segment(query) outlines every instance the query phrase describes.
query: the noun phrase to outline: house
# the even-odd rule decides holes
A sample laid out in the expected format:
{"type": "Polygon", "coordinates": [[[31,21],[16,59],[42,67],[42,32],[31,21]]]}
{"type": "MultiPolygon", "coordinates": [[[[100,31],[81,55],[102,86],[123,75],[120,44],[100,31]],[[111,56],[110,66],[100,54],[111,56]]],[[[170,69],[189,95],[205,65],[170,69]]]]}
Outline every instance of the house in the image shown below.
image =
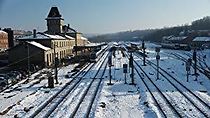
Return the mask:
{"type": "Polygon", "coordinates": [[[36,30],[33,30],[33,34],[25,37],[18,38],[15,40],[19,41],[19,45],[17,45],[9,50],[9,61],[10,65],[21,66],[19,65],[26,67],[32,65],[37,65],[43,67],[49,67],[54,65],[55,61],[54,61],[56,56],[61,63],[62,59],[67,57],[71,55],[73,55],[73,47],[76,45],[86,45],[88,42],[88,40],[75,30],[69,27],[69,25],[64,25],[64,20],[59,12],[57,7],[52,7],[46,19],[47,23],[47,31],[43,32],[38,32],[37,34],[36,30]]]}
{"type": "Polygon", "coordinates": [[[46,47],[42,45],[41,44],[34,41],[29,41],[31,42],[25,42],[18,45],[10,49],[9,50],[9,63],[12,64],[12,67],[17,66],[15,67],[27,68],[27,66],[33,67],[32,66],[32,65],[41,66],[39,67],[44,67],[51,64],[49,63],[52,63],[52,57],[47,63],[45,60],[46,55],[50,53],[51,48],[46,47]],[[15,66],[14,64],[15,62],[15,66]]]}
{"type": "Polygon", "coordinates": [[[195,37],[193,40],[191,45],[194,47],[205,48],[210,48],[210,37],[195,37]]]}
{"type": "Polygon", "coordinates": [[[192,41],[192,40],[191,36],[164,36],[163,39],[163,43],[167,43],[180,44],[187,44],[192,41]]]}

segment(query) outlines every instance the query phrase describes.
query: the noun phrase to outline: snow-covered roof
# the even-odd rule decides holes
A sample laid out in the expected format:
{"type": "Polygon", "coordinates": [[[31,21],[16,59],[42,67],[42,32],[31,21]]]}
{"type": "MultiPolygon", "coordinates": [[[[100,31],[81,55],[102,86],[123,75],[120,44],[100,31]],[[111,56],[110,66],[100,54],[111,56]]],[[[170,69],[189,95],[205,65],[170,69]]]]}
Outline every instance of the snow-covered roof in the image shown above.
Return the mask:
{"type": "Polygon", "coordinates": [[[74,40],[75,38],[72,37],[68,35],[65,35],[66,38],[74,40]]]}
{"type": "Polygon", "coordinates": [[[34,37],[33,35],[21,37],[22,38],[18,38],[18,40],[30,39],[51,39],[49,37],[44,35],[40,33],[37,33],[35,38],[34,37]]]}
{"type": "Polygon", "coordinates": [[[80,38],[83,40],[89,40],[87,38],[83,37],[80,38]]]}
{"type": "Polygon", "coordinates": [[[175,36],[171,35],[169,36],[163,36],[162,39],[167,40],[175,36]]]}
{"type": "Polygon", "coordinates": [[[89,43],[84,46],[97,46],[101,44],[98,43],[89,43]]]}
{"type": "Polygon", "coordinates": [[[210,41],[210,37],[197,37],[192,40],[194,41],[204,41],[205,42],[210,41]]]}
{"type": "Polygon", "coordinates": [[[43,39],[66,39],[66,38],[59,35],[52,35],[44,33],[40,33],[39,31],[36,35],[36,37],[33,36],[33,34],[29,36],[25,36],[20,38],[17,39],[19,40],[30,39],[34,40],[32,39],[38,39],[36,40],[43,39]]]}
{"type": "Polygon", "coordinates": [[[26,42],[28,43],[42,49],[46,51],[46,50],[50,50],[51,48],[44,46],[41,44],[34,41],[30,41],[26,42]]]}
{"type": "Polygon", "coordinates": [[[171,37],[167,39],[171,41],[175,40],[179,40],[179,41],[183,40],[187,38],[186,36],[183,36],[179,37],[171,37]]]}
{"type": "Polygon", "coordinates": [[[130,44],[138,45],[142,45],[141,44],[140,42],[130,42],[130,44]]]}
{"type": "Polygon", "coordinates": [[[43,34],[52,39],[67,39],[59,35],[55,35],[45,34],[43,34]]]}
{"type": "Polygon", "coordinates": [[[7,34],[7,32],[0,30],[0,34],[7,34]]]}

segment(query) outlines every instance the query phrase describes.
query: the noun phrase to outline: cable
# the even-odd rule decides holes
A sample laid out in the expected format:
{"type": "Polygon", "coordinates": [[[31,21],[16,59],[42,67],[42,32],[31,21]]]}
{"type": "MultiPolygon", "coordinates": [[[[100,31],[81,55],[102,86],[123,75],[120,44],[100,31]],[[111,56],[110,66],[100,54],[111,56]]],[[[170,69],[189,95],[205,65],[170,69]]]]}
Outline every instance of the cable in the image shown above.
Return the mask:
{"type": "Polygon", "coordinates": [[[0,70],[4,69],[5,68],[16,64],[25,60],[29,58],[37,55],[41,53],[41,52],[37,53],[36,53],[32,55],[31,55],[19,60],[5,66],[1,67],[0,66],[0,70]]]}

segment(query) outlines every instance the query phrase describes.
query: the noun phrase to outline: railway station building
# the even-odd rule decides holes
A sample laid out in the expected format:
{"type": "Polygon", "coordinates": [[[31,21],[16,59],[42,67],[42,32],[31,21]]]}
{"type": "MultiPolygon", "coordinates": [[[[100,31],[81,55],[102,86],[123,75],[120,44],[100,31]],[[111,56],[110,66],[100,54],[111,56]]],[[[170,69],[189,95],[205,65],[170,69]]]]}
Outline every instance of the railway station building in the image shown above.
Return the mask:
{"type": "Polygon", "coordinates": [[[28,66],[28,64],[33,65],[44,67],[49,67],[54,65],[54,61],[55,55],[60,61],[64,58],[74,55],[73,51],[73,47],[76,45],[80,45],[82,46],[87,44],[90,42],[86,39],[88,38],[83,37],[81,33],[79,33],[68,25],[64,25],[64,20],[61,15],[57,7],[52,7],[46,19],[47,23],[47,31],[42,32],[38,32],[34,29],[32,35],[23,37],[16,39],[19,43],[19,44],[9,50],[9,61],[10,65],[20,66],[28,66]]]}

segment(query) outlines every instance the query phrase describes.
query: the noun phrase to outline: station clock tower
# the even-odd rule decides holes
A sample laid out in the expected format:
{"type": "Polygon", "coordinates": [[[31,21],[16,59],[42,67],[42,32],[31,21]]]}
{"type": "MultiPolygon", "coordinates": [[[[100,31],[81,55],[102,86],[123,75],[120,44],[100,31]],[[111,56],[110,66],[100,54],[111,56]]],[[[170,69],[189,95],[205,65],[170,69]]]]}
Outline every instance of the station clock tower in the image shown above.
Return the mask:
{"type": "Polygon", "coordinates": [[[58,8],[56,7],[51,7],[51,9],[46,19],[45,19],[47,22],[47,30],[48,28],[47,33],[50,34],[58,34],[62,33],[63,30],[62,29],[64,24],[64,20],[59,12],[58,8]]]}

